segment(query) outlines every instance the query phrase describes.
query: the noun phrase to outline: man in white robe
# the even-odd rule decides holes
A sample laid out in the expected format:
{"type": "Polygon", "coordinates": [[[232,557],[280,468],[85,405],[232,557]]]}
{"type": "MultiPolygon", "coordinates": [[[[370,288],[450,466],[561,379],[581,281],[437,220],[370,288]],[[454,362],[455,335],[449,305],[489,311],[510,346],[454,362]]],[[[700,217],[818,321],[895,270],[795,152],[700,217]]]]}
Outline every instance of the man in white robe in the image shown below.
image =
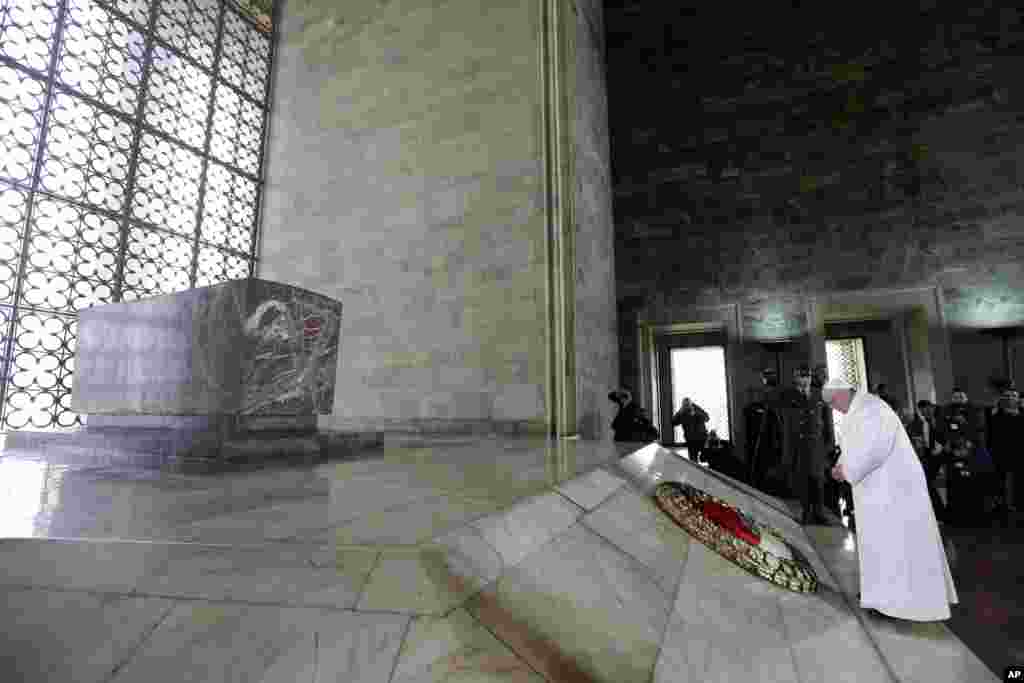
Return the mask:
{"type": "Polygon", "coordinates": [[[844,416],[841,427],[841,456],[832,471],[833,478],[851,483],[855,504],[862,607],[871,608],[892,617],[916,621],[934,621],[950,619],[950,604],[957,604],[958,600],[935,515],[930,501],[924,471],[900,418],[880,397],[857,391],[847,383],[834,379],[822,388],[822,398],[844,416]]]}

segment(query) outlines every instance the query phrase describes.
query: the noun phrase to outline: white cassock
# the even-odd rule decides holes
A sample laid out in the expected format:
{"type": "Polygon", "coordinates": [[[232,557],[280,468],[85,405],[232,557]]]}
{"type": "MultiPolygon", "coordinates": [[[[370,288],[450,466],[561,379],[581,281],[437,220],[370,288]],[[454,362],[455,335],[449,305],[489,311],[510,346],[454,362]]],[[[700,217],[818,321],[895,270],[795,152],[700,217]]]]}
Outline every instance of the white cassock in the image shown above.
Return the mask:
{"type": "Polygon", "coordinates": [[[875,609],[892,617],[916,621],[934,621],[950,619],[949,605],[959,602],[927,488],[923,469],[899,417],[886,403],[875,395],[857,392],[841,425],[841,462],[847,479],[852,485],[856,519],[862,607],[875,609]]]}

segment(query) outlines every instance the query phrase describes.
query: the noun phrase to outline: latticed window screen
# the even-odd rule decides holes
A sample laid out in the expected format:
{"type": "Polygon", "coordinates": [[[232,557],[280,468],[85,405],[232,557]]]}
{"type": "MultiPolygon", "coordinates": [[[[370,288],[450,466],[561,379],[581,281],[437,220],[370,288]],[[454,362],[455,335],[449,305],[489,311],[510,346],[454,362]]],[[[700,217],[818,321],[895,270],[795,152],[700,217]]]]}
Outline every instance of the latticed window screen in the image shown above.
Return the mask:
{"type": "Polygon", "coordinates": [[[0,384],[0,430],[74,428],[81,421],[70,409],[78,310],[102,303],[128,301],[249,276],[253,274],[273,40],[267,0],[251,0],[240,5],[231,0],[0,0],[0,349],[3,372],[0,384]]]}
{"type": "MultiPolygon", "coordinates": [[[[867,375],[863,339],[859,338],[826,340],[826,358],[830,378],[835,378],[844,380],[857,388],[858,392],[867,391],[867,375]]],[[[834,425],[841,444],[841,427],[843,415],[837,411],[833,411],[834,425]]]]}

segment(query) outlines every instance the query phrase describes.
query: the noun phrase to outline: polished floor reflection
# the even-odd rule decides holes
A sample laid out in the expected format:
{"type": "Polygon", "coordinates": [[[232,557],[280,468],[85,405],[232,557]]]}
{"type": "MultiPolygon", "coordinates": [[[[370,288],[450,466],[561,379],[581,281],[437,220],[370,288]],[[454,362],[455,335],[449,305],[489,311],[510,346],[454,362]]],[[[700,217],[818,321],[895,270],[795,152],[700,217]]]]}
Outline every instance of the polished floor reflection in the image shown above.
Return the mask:
{"type": "Polygon", "coordinates": [[[595,682],[816,681],[836,680],[836,668],[849,672],[841,681],[919,680],[913,661],[942,662],[924,665],[932,681],[992,680],[982,664],[940,624],[926,634],[872,623],[856,606],[855,540],[843,529],[802,529],[783,502],[738,486],[661,448],[568,441],[560,444],[526,439],[468,439],[379,449],[345,461],[203,476],[50,462],[39,452],[0,455],[0,621],[18,626],[0,632],[0,681],[351,681],[591,681],[595,682]],[[815,595],[789,593],[741,571],[692,539],[661,512],[647,494],[664,480],[687,481],[750,511],[776,527],[813,562],[823,588],[815,595]]]}
{"type": "Polygon", "coordinates": [[[944,534],[955,555],[951,564],[962,602],[953,608],[953,617],[948,624],[950,629],[995,671],[1001,674],[1008,664],[1024,665],[1024,591],[1021,587],[1022,572],[1021,567],[1024,560],[1024,518],[1013,528],[944,528],[944,534]]]}

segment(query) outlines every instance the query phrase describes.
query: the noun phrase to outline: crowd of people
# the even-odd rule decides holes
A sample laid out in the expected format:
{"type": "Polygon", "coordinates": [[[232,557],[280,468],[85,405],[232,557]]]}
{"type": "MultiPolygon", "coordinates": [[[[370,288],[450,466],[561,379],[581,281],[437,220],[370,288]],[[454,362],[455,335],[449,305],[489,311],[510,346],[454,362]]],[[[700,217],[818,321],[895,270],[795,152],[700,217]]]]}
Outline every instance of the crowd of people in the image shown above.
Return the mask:
{"type": "MultiPolygon", "coordinates": [[[[797,367],[790,386],[780,387],[777,372],[770,369],[761,372],[762,387],[744,409],[746,440],[741,470],[736,472],[740,459],[720,456],[723,449],[731,454],[731,445],[708,429],[709,414],[688,397],[671,419],[671,425],[682,427],[689,458],[702,463],[714,458],[730,469],[729,473],[770,494],[800,500],[804,524],[834,523],[845,516],[850,527],[855,527],[854,504],[849,485],[828,475],[841,454],[831,408],[823,399],[822,388],[829,379],[826,365],[797,367]]],[[[936,518],[947,524],[977,526],[1017,519],[1017,510],[1024,512],[1024,409],[1018,389],[1007,384],[994,406],[974,404],[962,388],[954,387],[948,402],[939,406],[927,400],[918,401],[915,410],[907,410],[889,394],[886,384],[878,384],[872,392],[895,412],[904,426],[922,466],[936,518]]],[[[608,397],[620,407],[612,426],[618,441],[654,441],[661,436],[645,412],[625,390],[610,393],[608,397]]]]}
{"type": "Polygon", "coordinates": [[[914,412],[903,417],[905,425],[924,468],[931,498],[938,518],[951,524],[986,525],[994,522],[1007,523],[1024,501],[1024,418],[1019,391],[1012,384],[1004,387],[994,406],[976,405],[962,388],[954,387],[947,405],[936,405],[926,400],[919,401],[914,412]],[[939,495],[936,483],[944,479],[947,493],[946,501],[939,495]]]}
{"type": "MultiPolygon", "coordinates": [[[[986,525],[994,521],[1009,522],[1024,499],[1024,413],[1019,392],[1013,385],[1006,386],[995,406],[976,406],[959,386],[952,390],[949,402],[940,406],[926,400],[919,401],[915,412],[906,411],[889,393],[885,384],[879,384],[873,393],[897,415],[911,440],[925,474],[929,495],[939,521],[966,526],[986,525]],[[940,484],[945,484],[946,499],[940,494],[940,484]]],[[[822,365],[810,370],[805,366],[796,371],[791,388],[778,389],[775,373],[767,370],[761,377],[767,389],[763,397],[747,405],[747,447],[750,483],[775,495],[798,497],[804,502],[805,518],[811,523],[821,523],[817,497],[822,489],[825,508],[837,514],[852,514],[853,504],[847,488],[825,476],[820,490],[817,475],[829,463],[834,464],[840,454],[830,409],[821,398],[821,388],[827,380],[827,369],[822,365]],[[847,502],[841,511],[836,505],[841,499],[847,502]]]]}
{"type": "MultiPolygon", "coordinates": [[[[979,512],[1010,511],[1009,500],[1020,501],[1021,477],[1020,439],[1024,434],[1024,414],[1016,388],[1007,386],[996,406],[988,409],[974,405],[960,388],[954,389],[949,404],[939,407],[922,400],[913,414],[904,415],[883,386],[864,393],[840,378],[829,381],[826,365],[801,366],[794,373],[791,386],[779,388],[777,372],[762,372],[763,391],[746,407],[747,437],[745,466],[732,475],[777,496],[800,499],[803,524],[836,524],[825,512],[849,516],[848,527],[857,533],[861,591],[858,598],[861,605],[892,617],[914,621],[948,620],[958,599],[938,522],[977,524],[979,512]],[[833,411],[842,416],[840,447],[837,442],[833,411]],[[938,493],[938,477],[946,478],[947,500],[938,493]],[[1012,476],[1015,496],[1007,496],[1007,474],[1012,476]]],[[[691,459],[711,461],[720,441],[706,428],[710,416],[688,397],[671,419],[671,425],[682,427],[691,459]]],[[[627,393],[613,392],[608,397],[621,406],[615,424],[617,438],[641,434],[653,441],[657,434],[644,412],[633,405],[627,393]]]]}

